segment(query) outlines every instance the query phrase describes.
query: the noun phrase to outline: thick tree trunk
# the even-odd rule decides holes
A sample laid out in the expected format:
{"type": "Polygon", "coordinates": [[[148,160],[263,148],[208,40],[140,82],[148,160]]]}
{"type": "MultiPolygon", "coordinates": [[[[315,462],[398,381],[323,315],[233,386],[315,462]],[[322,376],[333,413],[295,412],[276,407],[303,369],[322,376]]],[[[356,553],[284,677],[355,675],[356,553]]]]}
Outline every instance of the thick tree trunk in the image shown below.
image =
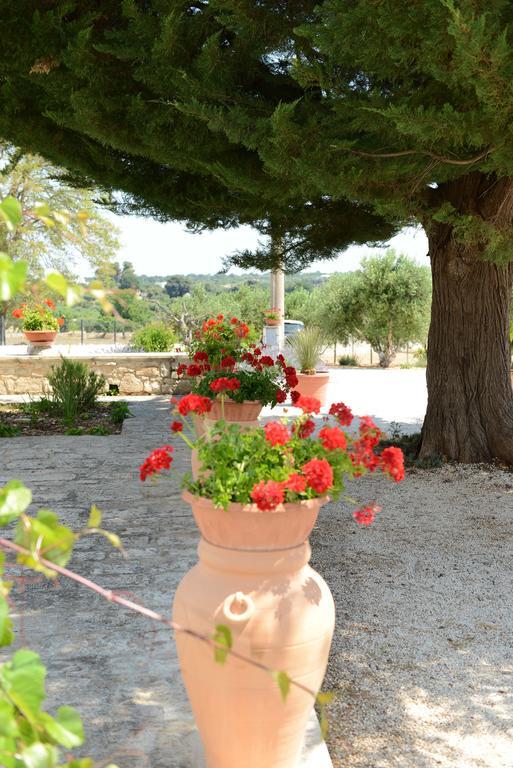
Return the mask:
{"type": "MultiPolygon", "coordinates": [[[[427,369],[428,403],[419,454],[421,458],[437,453],[460,462],[486,462],[496,458],[513,466],[513,394],[510,369],[509,321],[513,279],[513,264],[499,266],[483,259],[478,246],[465,245],[455,240],[451,225],[432,223],[428,230],[433,282],[433,300],[428,345],[428,365],[427,369]]],[[[483,215],[487,211],[479,210],[481,217],[497,223],[497,214],[504,206],[511,191],[508,187],[494,207],[494,217],[483,215]]],[[[474,215],[479,199],[476,193],[474,215]]]]}

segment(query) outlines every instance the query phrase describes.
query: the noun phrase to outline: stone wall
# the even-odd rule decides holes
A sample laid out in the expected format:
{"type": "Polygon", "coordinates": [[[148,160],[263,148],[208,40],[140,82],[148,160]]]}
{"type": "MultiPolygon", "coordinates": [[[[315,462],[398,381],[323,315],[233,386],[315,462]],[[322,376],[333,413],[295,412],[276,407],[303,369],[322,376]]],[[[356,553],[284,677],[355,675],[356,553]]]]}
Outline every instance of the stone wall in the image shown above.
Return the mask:
{"type": "MultiPolygon", "coordinates": [[[[97,354],[93,356],[83,356],[72,358],[86,363],[94,372],[105,375],[108,385],[118,386],[120,395],[143,395],[181,393],[189,391],[188,381],[177,382],[176,370],[179,364],[184,361],[184,356],[172,356],[168,353],[119,353],[117,354],[97,354]]],[[[48,375],[51,371],[52,366],[58,366],[61,358],[57,355],[26,355],[24,356],[0,356],[0,395],[19,394],[40,395],[48,389],[48,375]]]]}

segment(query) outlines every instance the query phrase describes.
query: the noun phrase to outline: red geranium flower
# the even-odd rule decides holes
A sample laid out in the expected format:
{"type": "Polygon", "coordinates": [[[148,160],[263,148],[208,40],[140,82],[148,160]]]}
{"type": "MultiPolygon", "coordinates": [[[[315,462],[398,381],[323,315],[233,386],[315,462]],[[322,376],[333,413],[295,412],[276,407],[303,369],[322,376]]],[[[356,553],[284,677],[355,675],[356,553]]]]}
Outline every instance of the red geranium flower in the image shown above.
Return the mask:
{"type": "Polygon", "coordinates": [[[19,308],[18,309],[14,309],[12,312],[12,316],[15,318],[19,318],[18,319],[23,317],[23,310],[19,308]]]}
{"type": "Polygon", "coordinates": [[[343,426],[348,426],[352,423],[353,419],[353,415],[351,409],[344,404],[345,403],[339,402],[341,403],[333,403],[330,408],[329,413],[334,416],[339,422],[343,426]]]}
{"type": "Polygon", "coordinates": [[[270,367],[274,366],[274,361],[272,357],[267,355],[261,357],[260,362],[263,366],[270,367]]]}
{"type": "Polygon", "coordinates": [[[331,451],[333,450],[340,449],[345,450],[347,446],[347,441],[345,433],[337,427],[332,428],[325,426],[319,432],[319,437],[324,448],[331,451]]]}
{"type": "Polygon", "coordinates": [[[191,377],[195,377],[201,375],[202,371],[202,370],[199,365],[195,364],[192,364],[187,367],[187,375],[191,377]]]}
{"type": "Polygon", "coordinates": [[[186,372],[188,367],[187,364],[183,363],[180,363],[177,369],[177,376],[180,377],[186,372]]]}
{"type": "Polygon", "coordinates": [[[207,362],[209,361],[209,357],[207,353],[204,351],[198,350],[194,355],[194,360],[196,363],[207,362]]]}
{"type": "Polygon", "coordinates": [[[182,422],[178,421],[173,421],[171,424],[171,430],[174,432],[182,432],[183,430],[183,426],[182,422]]]}
{"type": "Polygon", "coordinates": [[[405,474],[404,467],[404,456],[402,450],[397,447],[392,446],[384,449],[381,455],[381,464],[383,471],[388,473],[397,483],[404,479],[405,474]]]}
{"type": "Polygon", "coordinates": [[[333,485],[333,471],[331,466],[326,459],[321,459],[313,458],[304,465],[302,469],[308,484],[316,493],[323,494],[333,485]]]}
{"type": "Polygon", "coordinates": [[[231,356],[227,356],[221,360],[221,367],[226,368],[233,368],[234,365],[235,367],[236,362],[235,358],[231,356]]]}
{"type": "Polygon", "coordinates": [[[284,489],[282,483],[273,480],[263,481],[263,480],[254,486],[250,494],[251,498],[261,511],[271,511],[284,501],[284,489]]]}
{"type": "Polygon", "coordinates": [[[291,440],[291,436],[287,427],[283,424],[279,422],[270,422],[265,425],[264,429],[266,440],[271,443],[272,446],[280,445],[284,445],[291,440]]]}
{"type": "Polygon", "coordinates": [[[291,491],[295,493],[303,493],[306,489],[307,482],[305,477],[297,473],[292,473],[289,477],[283,484],[286,489],[291,491]]]}
{"type": "Polygon", "coordinates": [[[278,389],[276,393],[276,397],[277,403],[283,403],[285,402],[287,397],[286,392],[280,389],[278,389]]]}
{"type": "Polygon", "coordinates": [[[295,405],[303,410],[303,413],[319,413],[321,405],[320,401],[317,398],[301,395],[297,401],[296,401],[295,405]]]}
{"type": "Polygon", "coordinates": [[[301,395],[299,392],[294,390],[295,391],[291,391],[290,395],[291,399],[293,405],[295,405],[301,396],[301,395]]]}
{"type": "Polygon", "coordinates": [[[209,412],[212,407],[212,401],[208,398],[192,393],[190,393],[182,398],[178,404],[178,410],[180,414],[186,416],[188,413],[193,412],[199,415],[209,412]]]}
{"type": "Polygon", "coordinates": [[[299,438],[304,439],[308,438],[315,430],[315,423],[312,419],[308,419],[300,424],[295,429],[296,434],[299,438]]]}
{"type": "Polygon", "coordinates": [[[210,388],[213,392],[218,393],[225,391],[232,391],[236,390],[240,388],[240,382],[236,377],[230,378],[225,377],[221,377],[210,383],[210,388]]]}
{"type": "Polygon", "coordinates": [[[140,477],[141,481],[145,481],[147,477],[157,473],[165,469],[169,469],[173,460],[170,454],[173,450],[172,446],[166,445],[153,451],[144,461],[140,468],[140,477]]]}
{"type": "Polygon", "coordinates": [[[371,524],[374,520],[377,513],[381,511],[381,507],[376,504],[372,504],[374,505],[365,506],[361,508],[354,511],[353,516],[358,524],[367,526],[371,524]]]}
{"type": "Polygon", "coordinates": [[[53,311],[57,310],[56,309],[56,307],[54,303],[51,299],[48,298],[44,300],[44,303],[53,311]]]}
{"type": "Polygon", "coordinates": [[[63,326],[65,321],[64,317],[61,317],[57,319],[58,324],[61,328],[63,326]]]}

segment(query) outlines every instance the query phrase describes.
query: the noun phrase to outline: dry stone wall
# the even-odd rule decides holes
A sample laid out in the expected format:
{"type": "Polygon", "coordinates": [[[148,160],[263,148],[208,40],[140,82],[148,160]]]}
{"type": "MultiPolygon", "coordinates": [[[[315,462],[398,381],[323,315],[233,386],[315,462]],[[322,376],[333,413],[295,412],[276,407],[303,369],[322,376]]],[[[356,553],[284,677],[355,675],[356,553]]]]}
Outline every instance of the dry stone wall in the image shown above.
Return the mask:
{"type": "MultiPolygon", "coordinates": [[[[182,356],[171,356],[167,353],[122,353],[120,354],[99,354],[89,357],[83,356],[72,358],[86,363],[93,372],[105,375],[108,386],[118,387],[120,395],[136,395],[181,394],[190,391],[190,384],[187,380],[178,382],[176,371],[179,364],[188,361],[182,356]]],[[[43,394],[48,388],[48,377],[52,367],[60,364],[60,356],[24,355],[26,356],[0,356],[0,395],[20,394],[37,395],[43,394]]]]}

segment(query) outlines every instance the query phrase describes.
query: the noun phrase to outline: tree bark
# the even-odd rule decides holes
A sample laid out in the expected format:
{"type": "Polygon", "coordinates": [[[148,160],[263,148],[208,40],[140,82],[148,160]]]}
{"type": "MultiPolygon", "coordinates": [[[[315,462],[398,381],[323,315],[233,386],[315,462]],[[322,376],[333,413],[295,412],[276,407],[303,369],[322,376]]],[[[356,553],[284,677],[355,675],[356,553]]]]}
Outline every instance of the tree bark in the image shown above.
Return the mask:
{"type": "MultiPolygon", "coordinates": [[[[431,320],[428,342],[428,365],[427,370],[428,406],[423,428],[419,456],[423,459],[435,453],[459,462],[488,462],[496,458],[513,466],[513,392],[511,378],[511,353],[509,339],[510,311],[513,281],[513,263],[502,266],[483,259],[481,247],[457,242],[451,225],[432,222],[428,226],[429,252],[432,267],[433,293],[431,320]]],[[[512,192],[513,186],[510,180],[495,182],[492,201],[482,194],[483,180],[475,177],[460,188],[459,212],[471,212],[498,226],[511,223],[512,192]]]]}

